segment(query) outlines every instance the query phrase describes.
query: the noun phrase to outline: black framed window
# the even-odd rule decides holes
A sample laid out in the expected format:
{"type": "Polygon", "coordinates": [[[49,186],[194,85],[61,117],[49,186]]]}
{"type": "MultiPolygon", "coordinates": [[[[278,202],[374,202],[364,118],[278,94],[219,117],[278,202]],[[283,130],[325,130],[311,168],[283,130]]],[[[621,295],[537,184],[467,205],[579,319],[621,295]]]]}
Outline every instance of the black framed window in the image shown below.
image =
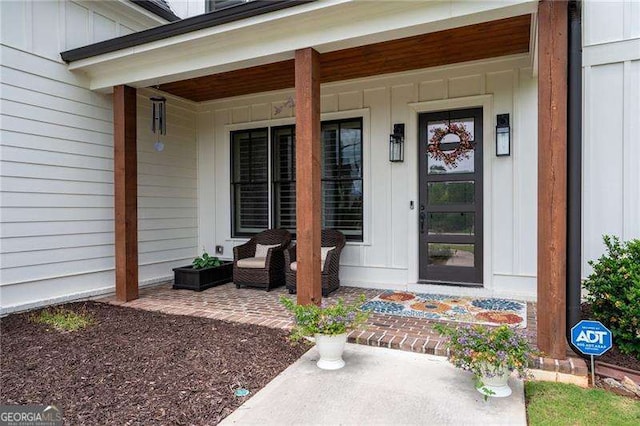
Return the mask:
{"type": "MultiPolygon", "coordinates": [[[[363,241],[363,160],[362,149],[363,141],[362,118],[328,121],[321,123],[322,193],[322,228],[337,229],[344,233],[347,239],[353,241],[363,241]]],[[[273,195],[271,203],[273,227],[287,229],[295,236],[296,223],[295,125],[271,127],[271,162],[273,195]]],[[[252,221],[248,226],[239,227],[234,225],[234,236],[247,236],[268,228],[265,207],[269,205],[266,187],[260,182],[251,182],[250,203],[243,205],[234,198],[234,211],[233,216],[236,223],[246,217],[252,221]],[[260,209],[256,208],[254,188],[256,191],[259,183],[265,197],[260,199],[260,209]],[[256,229],[258,215],[265,226],[256,229]],[[246,214],[242,210],[250,207],[252,211],[246,214]]],[[[233,145],[240,134],[266,134],[266,128],[232,133],[233,145]]],[[[237,185],[248,185],[237,182],[233,176],[233,193],[238,194],[237,185]]],[[[247,155],[233,148],[234,157],[247,155]]],[[[242,159],[240,163],[246,163],[252,160],[242,159]]],[[[236,174],[235,160],[233,169],[236,174]]],[[[266,158],[266,153],[260,158],[266,158]]]]}
{"type": "Polygon", "coordinates": [[[269,227],[268,161],[268,128],[237,131],[231,133],[231,165],[232,171],[231,182],[232,212],[232,236],[249,236],[257,233],[269,227]]]}

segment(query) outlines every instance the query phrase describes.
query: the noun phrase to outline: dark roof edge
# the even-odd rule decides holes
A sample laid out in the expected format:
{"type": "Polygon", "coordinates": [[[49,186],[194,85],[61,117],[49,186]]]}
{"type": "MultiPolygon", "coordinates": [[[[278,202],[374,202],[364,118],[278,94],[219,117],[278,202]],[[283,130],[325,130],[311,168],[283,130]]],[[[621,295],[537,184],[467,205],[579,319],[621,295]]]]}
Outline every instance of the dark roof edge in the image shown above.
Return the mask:
{"type": "Polygon", "coordinates": [[[144,0],[130,0],[131,2],[144,9],[168,21],[173,22],[181,19],[170,10],[171,9],[164,8],[158,4],[152,1],[144,0]]]}
{"type": "Polygon", "coordinates": [[[165,39],[191,32],[249,18],[299,5],[310,3],[316,0],[283,0],[279,1],[256,0],[246,3],[192,17],[116,38],[61,52],[61,58],[67,63],[92,57],[151,42],[165,39]]]}

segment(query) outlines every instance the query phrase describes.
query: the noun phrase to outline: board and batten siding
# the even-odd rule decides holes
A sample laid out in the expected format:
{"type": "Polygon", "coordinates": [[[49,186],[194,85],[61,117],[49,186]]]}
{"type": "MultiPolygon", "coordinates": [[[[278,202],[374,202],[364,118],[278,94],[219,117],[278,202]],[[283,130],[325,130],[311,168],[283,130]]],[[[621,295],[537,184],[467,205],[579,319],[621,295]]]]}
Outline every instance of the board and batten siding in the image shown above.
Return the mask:
{"type": "MultiPolygon", "coordinates": [[[[409,209],[410,200],[417,204],[417,111],[462,108],[487,104],[484,127],[485,279],[485,294],[506,294],[534,298],[536,286],[537,119],[537,79],[532,75],[531,59],[527,54],[513,57],[322,85],[321,91],[322,120],[363,116],[364,230],[364,243],[347,243],[341,259],[341,276],[345,284],[373,287],[424,290],[433,286],[412,286],[417,280],[417,209],[409,209]],[[495,114],[511,113],[513,142],[511,158],[495,158],[495,114]],[[388,142],[393,123],[406,123],[405,163],[388,162],[388,142]]],[[[282,106],[294,92],[290,90],[202,103],[199,114],[199,181],[210,183],[199,188],[199,225],[201,241],[205,246],[223,245],[225,257],[232,257],[232,247],[244,240],[230,238],[230,130],[294,123],[293,109],[282,106]]]]}
{"type": "Polygon", "coordinates": [[[640,2],[632,0],[610,2],[586,1],[583,5],[584,46],[583,51],[584,98],[583,151],[583,278],[592,272],[587,262],[598,258],[605,250],[601,235],[614,235],[626,240],[640,237],[640,2]]]}
{"type": "MultiPolygon", "coordinates": [[[[0,308],[3,312],[114,291],[113,154],[113,117],[111,96],[92,92],[83,76],[71,73],[59,57],[60,50],[145,28],[154,22],[142,16],[138,22],[105,9],[98,12],[89,8],[99,3],[61,2],[0,2],[2,15],[0,117],[0,202],[2,209],[0,220],[0,308]],[[102,18],[115,22],[110,33],[99,23],[102,18]],[[84,30],[82,37],[68,32],[84,30]]],[[[192,103],[169,99],[168,132],[165,151],[158,154],[153,148],[154,138],[150,131],[150,92],[138,91],[139,246],[140,278],[142,284],[168,278],[172,267],[189,262],[197,249],[197,228],[195,111],[192,103]]]]}

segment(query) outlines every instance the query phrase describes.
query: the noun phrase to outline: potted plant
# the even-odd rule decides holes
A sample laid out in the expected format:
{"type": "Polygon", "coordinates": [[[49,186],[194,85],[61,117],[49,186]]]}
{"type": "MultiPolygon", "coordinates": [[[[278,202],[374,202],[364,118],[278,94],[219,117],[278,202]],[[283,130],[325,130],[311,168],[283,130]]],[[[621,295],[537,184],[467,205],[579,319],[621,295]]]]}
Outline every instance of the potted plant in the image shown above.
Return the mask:
{"type": "Polygon", "coordinates": [[[525,376],[529,356],[533,351],[527,338],[515,329],[504,325],[497,327],[489,327],[482,325],[461,325],[457,326],[438,324],[434,328],[442,334],[451,338],[447,344],[449,351],[449,361],[456,367],[469,371],[474,374],[476,389],[483,394],[486,400],[489,396],[500,397],[509,396],[512,392],[507,383],[512,371],[516,371],[521,378],[525,376]]]}
{"type": "Polygon", "coordinates": [[[280,298],[282,304],[293,314],[295,321],[291,334],[291,340],[295,342],[303,338],[314,337],[320,356],[317,365],[320,369],[330,370],[341,369],[345,364],[342,355],[347,339],[348,332],[356,328],[365,322],[370,313],[359,310],[366,297],[362,295],[354,304],[345,304],[343,299],[339,298],[336,304],[320,307],[314,304],[306,305],[298,305],[291,300],[283,296],[280,298]]]}
{"type": "Polygon", "coordinates": [[[212,257],[204,249],[202,256],[195,258],[191,265],[181,267],[173,269],[174,273],[174,289],[189,289],[197,291],[201,291],[214,286],[230,282],[232,281],[233,265],[233,261],[222,261],[216,257],[212,257]]]}

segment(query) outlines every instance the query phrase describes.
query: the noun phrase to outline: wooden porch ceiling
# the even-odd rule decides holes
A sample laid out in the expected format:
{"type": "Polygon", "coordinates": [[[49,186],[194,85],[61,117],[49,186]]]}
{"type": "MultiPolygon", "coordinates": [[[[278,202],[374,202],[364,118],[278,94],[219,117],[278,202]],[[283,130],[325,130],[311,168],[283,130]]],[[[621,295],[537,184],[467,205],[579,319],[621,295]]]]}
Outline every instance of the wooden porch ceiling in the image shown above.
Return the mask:
{"type": "MultiPolygon", "coordinates": [[[[523,15],[516,17],[493,21],[426,34],[324,53],[320,55],[320,81],[324,83],[390,73],[523,53],[529,52],[531,15],[523,15]]],[[[168,93],[197,102],[295,87],[294,59],[274,63],[169,83],[160,85],[159,89],[168,93]]]]}

